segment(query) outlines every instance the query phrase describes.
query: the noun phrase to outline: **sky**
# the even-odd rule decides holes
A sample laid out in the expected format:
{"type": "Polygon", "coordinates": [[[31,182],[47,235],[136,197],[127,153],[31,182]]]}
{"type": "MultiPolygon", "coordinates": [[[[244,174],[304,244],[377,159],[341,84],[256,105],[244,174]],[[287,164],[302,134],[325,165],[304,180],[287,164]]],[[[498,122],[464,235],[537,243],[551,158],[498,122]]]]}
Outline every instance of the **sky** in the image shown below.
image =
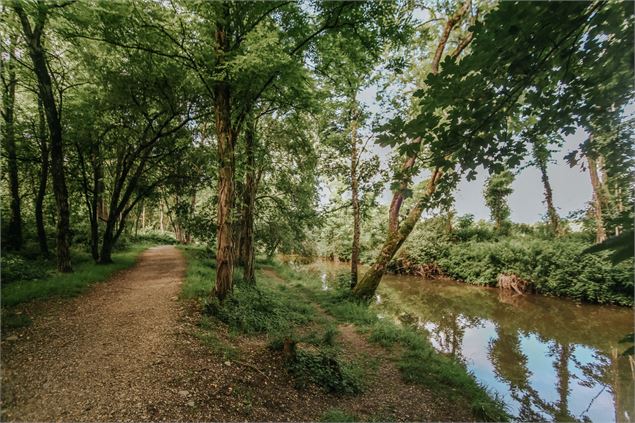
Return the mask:
{"type": "MultiPolygon", "coordinates": [[[[575,133],[566,137],[565,142],[561,150],[554,154],[555,163],[549,163],[548,172],[553,191],[554,203],[560,216],[566,217],[570,212],[586,208],[587,203],[592,200],[592,192],[588,173],[579,166],[573,168],[564,160],[564,156],[577,148],[579,144],[585,140],[587,136],[583,130],[578,129],[575,133]]],[[[537,168],[528,166],[518,173],[512,187],[514,191],[508,199],[511,210],[511,220],[518,223],[535,223],[541,221],[546,213],[546,207],[544,203],[544,193],[540,173],[537,168]]],[[[483,199],[484,182],[488,176],[487,170],[480,168],[476,180],[472,181],[462,180],[455,194],[455,207],[458,214],[473,214],[476,220],[482,219],[488,220],[490,215],[483,199]]],[[[380,113],[376,97],[375,87],[369,87],[360,94],[359,99],[373,113],[380,113]]],[[[382,158],[382,162],[386,164],[390,154],[390,149],[377,146],[372,150],[382,158]]],[[[387,186],[380,200],[381,204],[390,204],[391,193],[387,186]]]]}

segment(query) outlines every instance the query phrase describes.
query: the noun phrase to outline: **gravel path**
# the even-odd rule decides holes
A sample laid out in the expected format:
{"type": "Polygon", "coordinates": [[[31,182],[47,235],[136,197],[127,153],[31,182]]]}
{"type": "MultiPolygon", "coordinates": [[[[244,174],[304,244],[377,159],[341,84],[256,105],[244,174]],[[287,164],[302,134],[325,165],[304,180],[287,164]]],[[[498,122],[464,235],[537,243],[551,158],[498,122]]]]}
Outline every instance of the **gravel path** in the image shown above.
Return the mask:
{"type": "Polygon", "coordinates": [[[107,283],[98,284],[85,295],[69,301],[48,302],[37,312],[32,325],[20,331],[17,341],[2,341],[2,420],[35,421],[102,421],[179,419],[173,408],[187,405],[189,393],[179,389],[180,372],[187,372],[187,366],[183,366],[183,342],[178,340],[183,326],[179,322],[183,311],[177,297],[185,269],[185,259],[175,247],[161,246],[144,251],[134,267],[117,275],[107,283]]]}

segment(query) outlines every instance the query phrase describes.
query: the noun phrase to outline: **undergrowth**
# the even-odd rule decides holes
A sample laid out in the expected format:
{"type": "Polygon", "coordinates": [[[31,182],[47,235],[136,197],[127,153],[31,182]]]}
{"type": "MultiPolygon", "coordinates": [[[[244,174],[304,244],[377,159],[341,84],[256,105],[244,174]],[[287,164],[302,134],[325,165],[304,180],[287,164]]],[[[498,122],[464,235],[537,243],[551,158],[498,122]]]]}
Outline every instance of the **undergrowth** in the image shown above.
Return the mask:
{"type": "Polygon", "coordinates": [[[73,266],[73,273],[60,273],[54,270],[54,264],[52,260],[21,261],[19,266],[34,267],[38,269],[24,270],[17,270],[15,261],[10,265],[6,264],[13,259],[3,259],[2,288],[2,307],[12,307],[28,301],[47,299],[53,297],[72,297],[83,293],[91,284],[106,280],[115,272],[131,267],[136,261],[137,256],[149,246],[144,244],[131,246],[128,250],[113,253],[113,263],[104,265],[97,265],[88,254],[82,251],[73,250],[72,260],[73,266]]]}

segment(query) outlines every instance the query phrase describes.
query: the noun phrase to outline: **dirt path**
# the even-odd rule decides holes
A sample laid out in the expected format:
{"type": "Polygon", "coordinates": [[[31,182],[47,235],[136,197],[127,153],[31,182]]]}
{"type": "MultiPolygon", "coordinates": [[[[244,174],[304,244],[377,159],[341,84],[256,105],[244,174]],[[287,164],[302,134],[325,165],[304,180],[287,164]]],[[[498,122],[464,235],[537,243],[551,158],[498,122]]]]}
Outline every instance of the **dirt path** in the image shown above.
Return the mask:
{"type": "Polygon", "coordinates": [[[2,420],[42,421],[137,420],[178,419],[175,408],[187,406],[189,393],[178,387],[182,372],[187,372],[187,366],[183,366],[183,340],[178,339],[182,333],[182,325],[178,323],[183,313],[177,297],[185,269],[185,260],[175,247],[163,246],[146,250],[132,269],[120,273],[107,283],[98,284],[85,295],[72,300],[46,303],[37,312],[32,326],[21,330],[17,341],[2,341],[2,420]]]}

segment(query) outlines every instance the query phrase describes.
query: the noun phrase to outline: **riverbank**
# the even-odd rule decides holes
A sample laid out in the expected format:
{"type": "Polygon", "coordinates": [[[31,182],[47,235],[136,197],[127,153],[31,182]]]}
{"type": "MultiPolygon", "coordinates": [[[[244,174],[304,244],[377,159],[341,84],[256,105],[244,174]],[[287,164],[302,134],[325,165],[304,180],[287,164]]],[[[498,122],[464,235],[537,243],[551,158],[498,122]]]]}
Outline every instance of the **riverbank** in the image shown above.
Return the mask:
{"type": "Polygon", "coordinates": [[[190,299],[200,313],[199,329],[195,336],[210,349],[210,360],[223,360],[236,370],[230,383],[232,391],[239,390],[245,393],[240,399],[228,398],[230,409],[238,409],[248,420],[322,420],[326,421],[429,420],[451,421],[482,420],[500,421],[508,418],[501,403],[491,397],[474,379],[459,362],[436,352],[423,336],[410,327],[397,325],[390,319],[378,317],[375,310],[350,300],[339,290],[323,290],[319,276],[293,270],[287,266],[272,263],[259,265],[257,288],[242,285],[238,273],[233,296],[223,304],[208,299],[214,275],[213,262],[199,249],[183,248],[189,264],[181,296],[190,299]],[[256,393],[251,387],[254,377],[265,381],[256,393]]]}

